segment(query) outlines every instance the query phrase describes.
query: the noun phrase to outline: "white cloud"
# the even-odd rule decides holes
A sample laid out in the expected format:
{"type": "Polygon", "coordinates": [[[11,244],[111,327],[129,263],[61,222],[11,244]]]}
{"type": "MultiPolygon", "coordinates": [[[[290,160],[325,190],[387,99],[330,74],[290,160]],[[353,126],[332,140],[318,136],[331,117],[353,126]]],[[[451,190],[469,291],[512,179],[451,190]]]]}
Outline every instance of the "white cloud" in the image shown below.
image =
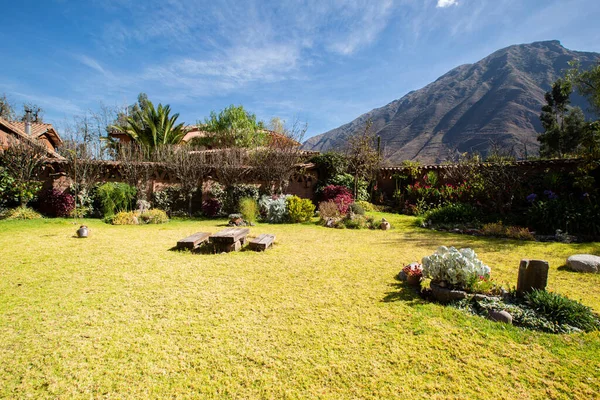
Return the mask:
{"type": "Polygon", "coordinates": [[[94,59],[90,57],[83,55],[79,55],[75,56],[75,58],[88,67],[97,71],[104,75],[108,74],[107,73],[101,65],[94,59]]]}
{"type": "Polygon", "coordinates": [[[439,0],[437,1],[437,5],[436,7],[440,8],[444,8],[456,5],[458,5],[458,0],[439,0]]]}

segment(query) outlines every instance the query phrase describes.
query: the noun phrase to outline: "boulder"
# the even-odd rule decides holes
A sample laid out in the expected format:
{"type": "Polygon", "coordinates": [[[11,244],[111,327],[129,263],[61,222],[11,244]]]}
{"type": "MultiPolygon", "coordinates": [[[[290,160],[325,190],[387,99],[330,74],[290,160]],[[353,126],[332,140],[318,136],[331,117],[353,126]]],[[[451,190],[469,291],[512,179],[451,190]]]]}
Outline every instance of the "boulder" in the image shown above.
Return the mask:
{"type": "Polygon", "coordinates": [[[577,254],[572,256],[568,257],[567,261],[567,265],[571,270],[580,272],[599,273],[600,271],[600,257],[592,255],[586,254],[577,254]]]}
{"type": "Polygon", "coordinates": [[[490,319],[497,322],[501,322],[509,324],[512,324],[512,318],[511,314],[506,311],[500,311],[488,310],[488,315],[490,319]]]}
{"type": "Polygon", "coordinates": [[[397,278],[397,279],[404,282],[407,281],[407,274],[402,270],[398,273],[397,278]]]}
{"type": "Polygon", "coordinates": [[[384,218],[382,218],[382,221],[380,225],[380,229],[383,230],[387,230],[391,229],[391,226],[389,222],[384,218]]]}

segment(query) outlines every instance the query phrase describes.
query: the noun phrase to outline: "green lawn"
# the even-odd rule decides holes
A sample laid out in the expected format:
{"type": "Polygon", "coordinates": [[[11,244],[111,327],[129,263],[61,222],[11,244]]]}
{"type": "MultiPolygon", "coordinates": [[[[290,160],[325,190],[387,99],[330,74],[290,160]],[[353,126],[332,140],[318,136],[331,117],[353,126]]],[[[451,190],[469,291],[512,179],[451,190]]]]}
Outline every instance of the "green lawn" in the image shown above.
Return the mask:
{"type": "Polygon", "coordinates": [[[0,221],[0,397],[9,398],[301,398],[516,398],[523,399],[570,398],[596,399],[600,390],[600,333],[565,335],[544,334],[494,323],[446,307],[422,302],[415,293],[393,279],[405,263],[419,260],[442,244],[474,248],[481,259],[492,267],[492,275],[498,282],[515,285],[520,258],[542,258],[550,261],[549,289],[579,300],[600,312],[600,275],[583,275],[560,268],[568,255],[581,252],[600,253],[599,243],[575,245],[532,243],[480,238],[415,229],[411,217],[385,215],[395,228],[389,232],[327,229],[313,225],[263,225],[251,228],[251,234],[276,233],[276,248],[265,253],[243,252],[218,255],[199,255],[169,251],[178,239],[198,231],[218,231],[224,221],[173,221],[166,225],[142,226],[110,226],[96,220],[86,220],[93,236],[84,240],[72,238],[77,227],[70,220],[0,221]]]}

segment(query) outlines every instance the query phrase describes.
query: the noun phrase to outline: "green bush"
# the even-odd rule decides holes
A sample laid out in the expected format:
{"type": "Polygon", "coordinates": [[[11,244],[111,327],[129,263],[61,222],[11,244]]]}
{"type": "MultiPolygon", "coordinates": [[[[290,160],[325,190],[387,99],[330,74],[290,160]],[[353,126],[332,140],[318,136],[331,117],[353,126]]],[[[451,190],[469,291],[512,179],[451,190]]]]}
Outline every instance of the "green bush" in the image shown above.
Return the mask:
{"type": "Polygon", "coordinates": [[[240,213],[245,222],[255,222],[258,216],[259,212],[258,205],[257,201],[253,198],[246,197],[241,199],[239,205],[240,213]]]}
{"type": "Polygon", "coordinates": [[[138,225],[139,223],[138,213],[133,211],[122,211],[110,216],[105,218],[105,221],[114,225],[138,225]]]}
{"type": "MultiPolygon", "coordinates": [[[[328,181],[328,185],[343,186],[348,188],[351,193],[354,193],[354,177],[350,174],[345,173],[341,174],[338,174],[328,181]]],[[[362,179],[359,179],[356,199],[359,200],[366,201],[369,199],[368,186],[368,182],[362,179]]]]}
{"type": "Polygon", "coordinates": [[[177,211],[187,211],[185,200],[181,194],[181,188],[178,186],[168,186],[162,190],[154,192],[152,195],[152,206],[157,209],[163,210],[169,215],[177,211]]]}
{"type": "Polygon", "coordinates": [[[552,322],[572,326],[587,331],[600,330],[600,320],[594,314],[590,308],[578,302],[558,294],[541,290],[535,290],[525,295],[525,300],[528,306],[552,322]]]}
{"type": "Polygon", "coordinates": [[[168,223],[169,219],[166,212],[162,210],[158,209],[151,209],[142,213],[139,218],[143,223],[148,224],[159,224],[168,223]]]}
{"type": "Polygon", "coordinates": [[[354,214],[361,215],[365,215],[365,209],[359,204],[358,204],[355,202],[350,205],[350,209],[354,214]]]}
{"type": "Polygon", "coordinates": [[[310,221],[314,214],[315,208],[314,204],[308,199],[302,199],[297,196],[291,196],[286,199],[287,210],[289,218],[292,223],[306,222],[310,221]]]}
{"type": "Polygon", "coordinates": [[[42,215],[30,208],[26,207],[17,207],[12,209],[9,209],[0,214],[0,219],[11,220],[26,220],[39,219],[43,218],[42,215]]]}
{"type": "Polygon", "coordinates": [[[136,189],[133,187],[125,183],[113,182],[109,182],[98,187],[96,194],[100,201],[104,217],[109,217],[119,212],[124,211],[131,210],[136,194],[136,189]]]}
{"type": "Polygon", "coordinates": [[[460,224],[475,223],[478,218],[478,213],[476,209],[468,204],[458,203],[451,203],[427,211],[423,216],[423,220],[427,223],[435,225],[436,224],[452,224],[456,223],[460,224]]]}
{"type": "MultiPolygon", "coordinates": [[[[237,184],[228,187],[225,189],[224,198],[222,202],[222,211],[226,214],[239,213],[239,208],[241,199],[246,198],[251,198],[255,200],[259,200],[259,192],[258,188],[254,185],[242,184],[237,184]]],[[[219,200],[219,198],[215,197],[219,200]]]]}
{"type": "Polygon", "coordinates": [[[377,211],[376,206],[373,204],[367,201],[362,200],[358,200],[354,203],[358,205],[366,212],[372,212],[377,211]]]}
{"type": "Polygon", "coordinates": [[[285,195],[271,196],[263,195],[259,202],[260,212],[262,217],[266,222],[271,223],[281,223],[285,222],[288,217],[287,204],[287,199],[290,195],[285,195]]]}
{"type": "Polygon", "coordinates": [[[554,234],[557,229],[573,234],[580,235],[586,235],[597,238],[600,237],[600,204],[598,197],[593,195],[589,195],[583,200],[578,200],[566,197],[564,198],[557,198],[534,202],[527,211],[528,225],[538,233],[547,234],[554,234]]]}
{"type": "Polygon", "coordinates": [[[346,218],[342,219],[340,224],[336,225],[336,227],[342,227],[338,225],[343,225],[343,227],[350,229],[375,229],[376,225],[374,217],[361,215],[358,214],[351,218],[347,216],[346,218]]]}

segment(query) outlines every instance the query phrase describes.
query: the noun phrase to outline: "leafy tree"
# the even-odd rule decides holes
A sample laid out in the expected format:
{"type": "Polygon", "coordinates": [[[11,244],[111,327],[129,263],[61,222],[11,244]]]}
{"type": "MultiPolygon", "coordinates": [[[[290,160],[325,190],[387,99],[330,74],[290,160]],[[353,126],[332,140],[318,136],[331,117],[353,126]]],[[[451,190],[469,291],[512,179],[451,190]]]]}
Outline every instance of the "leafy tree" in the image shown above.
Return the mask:
{"type": "Polygon", "coordinates": [[[541,145],[539,154],[543,157],[551,157],[555,156],[562,157],[566,154],[575,152],[580,142],[585,123],[585,118],[582,111],[578,108],[573,108],[569,107],[570,101],[570,95],[572,91],[572,82],[568,79],[559,78],[553,85],[551,90],[545,94],[546,105],[542,106],[542,111],[540,119],[545,132],[537,136],[541,145]]]}
{"type": "Polygon", "coordinates": [[[261,146],[266,144],[266,133],[262,122],[257,121],[256,115],[248,112],[241,106],[237,106],[231,105],[223,110],[218,114],[211,112],[210,117],[205,119],[204,124],[198,127],[212,134],[208,139],[210,146],[217,148],[247,148],[261,146]]]}
{"type": "Polygon", "coordinates": [[[580,94],[587,98],[593,111],[600,116],[600,63],[586,70],[581,70],[578,62],[571,63],[572,69],[568,72],[567,76],[574,84],[580,94]]]}
{"type": "Polygon", "coordinates": [[[0,118],[2,118],[6,120],[13,120],[15,117],[14,105],[11,102],[4,93],[0,98],[0,118]]]}
{"type": "Polygon", "coordinates": [[[176,121],[179,116],[178,113],[170,115],[171,111],[170,106],[160,104],[155,108],[152,102],[143,103],[139,111],[136,110],[131,116],[126,117],[126,123],[121,125],[114,125],[113,128],[122,132],[128,136],[135,142],[141,145],[151,148],[166,144],[176,144],[180,143],[185,134],[183,123],[177,124],[176,121]]]}

